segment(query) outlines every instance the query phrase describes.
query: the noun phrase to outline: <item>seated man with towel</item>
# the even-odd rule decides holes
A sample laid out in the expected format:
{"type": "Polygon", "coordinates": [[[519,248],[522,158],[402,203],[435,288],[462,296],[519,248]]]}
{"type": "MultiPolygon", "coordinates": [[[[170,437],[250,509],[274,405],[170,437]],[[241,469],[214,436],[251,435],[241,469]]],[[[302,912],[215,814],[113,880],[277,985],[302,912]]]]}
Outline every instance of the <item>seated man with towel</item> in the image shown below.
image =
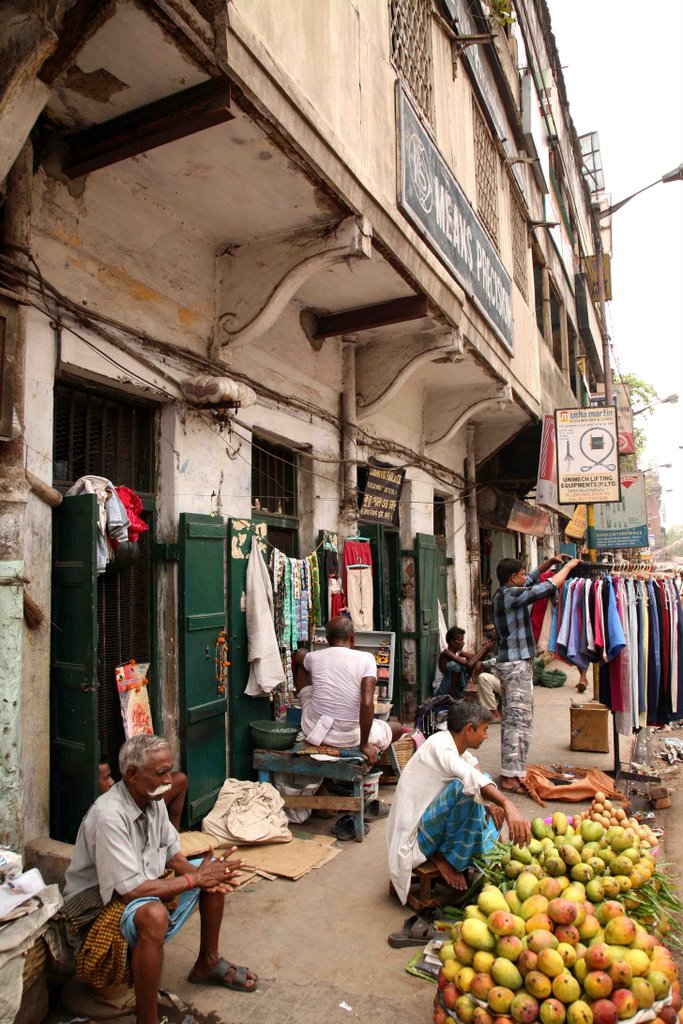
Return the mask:
{"type": "Polygon", "coordinates": [[[514,805],[479,768],[477,760],[470,751],[478,749],[486,738],[492,712],[473,701],[461,701],[451,705],[448,712],[447,729],[434,733],[420,746],[402,771],[387,824],[386,833],[389,868],[392,884],[402,903],[407,901],[413,869],[431,859],[447,884],[456,889],[466,889],[465,869],[473,866],[474,860],[490,848],[503,822],[507,821],[512,841],[523,845],[530,840],[530,826],[514,805]]]}
{"type": "Polygon", "coordinates": [[[165,739],[142,733],[124,742],[119,757],[121,780],[97,799],[85,816],[78,833],[73,858],[65,878],[65,901],[62,913],[71,943],[79,947],[76,957],[78,979],[100,989],[133,979],[138,1024],[158,1024],[157,998],[163,958],[163,944],[180,929],[198,904],[201,920],[201,949],[188,978],[190,982],[246,992],[256,991],[256,974],[219,956],[218,943],[226,893],[231,892],[243,860],[212,860],[212,854],[193,864],[180,853],[178,834],[170,823],[163,795],[172,786],[172,755],[165,739]]]}
{"type": "Polygon", "coordinates": [[[306,653],[298,665],[295,682],[302,710],[301,727],[307,743],[317,746],[326,745],[339,748],[359,747],[370,764],[375,764],[380,753],[402,734],[403,728],[399,723],[390,723],[374,718],[374,695],[377,678],[376,662],[371,654],[355,650],[355,630],[352,620],[342,616],[336,616],[329,620],[326,631],[328,646],[317,651],[306,653]]]}

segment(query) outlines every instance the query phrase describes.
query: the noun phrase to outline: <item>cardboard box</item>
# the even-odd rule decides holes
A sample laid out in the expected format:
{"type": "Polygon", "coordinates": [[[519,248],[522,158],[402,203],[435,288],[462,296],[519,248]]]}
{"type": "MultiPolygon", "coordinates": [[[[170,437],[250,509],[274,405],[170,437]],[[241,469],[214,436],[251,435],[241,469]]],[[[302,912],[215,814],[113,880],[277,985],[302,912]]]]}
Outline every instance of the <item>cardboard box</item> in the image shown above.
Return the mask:
{"type": "Polygon", "coordinates": [[[598,703],[591,703],[583,705],[570,707],[570,749],[574,751],[582,751],[608,753],[610,748],[609,739],[609,709],[598,703]]]}

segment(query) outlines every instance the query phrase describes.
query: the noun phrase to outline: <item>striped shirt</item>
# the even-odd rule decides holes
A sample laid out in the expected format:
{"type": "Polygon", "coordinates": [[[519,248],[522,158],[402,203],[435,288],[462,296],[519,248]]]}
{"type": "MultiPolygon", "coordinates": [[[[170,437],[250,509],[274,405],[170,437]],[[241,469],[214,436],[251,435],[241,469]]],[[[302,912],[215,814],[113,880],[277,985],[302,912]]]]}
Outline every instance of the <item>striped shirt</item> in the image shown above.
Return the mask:
{"type": "Polygon", "coordinates": [[[530,608],[536,601],[554,596],[556,589],[555,584],[548,580],[540,582],[540,568],[527,574],[527,583],[524,587],[502,586],[493,595],[493,619],[498,638],[497,662],[507,662],[530,659],[536,655],[536,647],[530,615],[530,608]]]}

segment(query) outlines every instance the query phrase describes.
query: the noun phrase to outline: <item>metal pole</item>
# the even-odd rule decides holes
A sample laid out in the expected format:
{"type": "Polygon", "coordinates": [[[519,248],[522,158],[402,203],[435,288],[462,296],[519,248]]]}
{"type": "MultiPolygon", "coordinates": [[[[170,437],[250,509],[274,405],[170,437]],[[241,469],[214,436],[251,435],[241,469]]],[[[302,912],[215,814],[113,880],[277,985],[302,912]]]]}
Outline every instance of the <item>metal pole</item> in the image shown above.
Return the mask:
{"type": "Polygon", "coordinates": [[[467,536],[470,582],[471,608],[471,637],[480,638],[481,623],[480,540],[477,506],[476,477],[475,425],[468,424],[466,430],[467,441],[466,458],[467,499],[466,510],[467,536]]]}

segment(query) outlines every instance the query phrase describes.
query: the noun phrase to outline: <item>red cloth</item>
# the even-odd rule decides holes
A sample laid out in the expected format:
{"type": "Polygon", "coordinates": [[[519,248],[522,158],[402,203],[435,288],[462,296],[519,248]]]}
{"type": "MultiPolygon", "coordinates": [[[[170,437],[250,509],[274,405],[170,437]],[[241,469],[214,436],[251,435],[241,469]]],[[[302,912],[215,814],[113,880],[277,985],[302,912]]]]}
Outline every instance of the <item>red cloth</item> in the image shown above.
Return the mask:
{"type": "Polygon", "coordinates": [[[372,555],[369,541],[364,541],[346,540],[344,545],[343,554],[343,585],[345,590],[347,583],[347,575],[346,570],[349,565],[363,565],[368,566],[372,569],[372,555]]]}
{"type": "MultiPolygon", "coordinates": [[[[538,643],[549,598],[545,598],[535,602],[531,611],[531,620],[533,633],[536,644],[538,643]]],[[[542,582],[552,577],[555,573],[556,569],[550,569],[541,575],[540,580],[542,582]]]]}
{"type": "Polygon", "coordinates": [[[341,614],[342,609],[346,607],[345,597],[343,593],[332,593],[331,598],[330,618],[335,617],[341,614]]]}
{"type": "Polygon", "coordinates": [[[149,529],[148,524],[141,519],[139,514],[143,508],[142,502],[138,495],[131,489],[124,485],[116,487],[116,491],[126,511],[130,524],[128,534],[128,541],[138,541],[140,533],[145,532],[149,529]]]}

